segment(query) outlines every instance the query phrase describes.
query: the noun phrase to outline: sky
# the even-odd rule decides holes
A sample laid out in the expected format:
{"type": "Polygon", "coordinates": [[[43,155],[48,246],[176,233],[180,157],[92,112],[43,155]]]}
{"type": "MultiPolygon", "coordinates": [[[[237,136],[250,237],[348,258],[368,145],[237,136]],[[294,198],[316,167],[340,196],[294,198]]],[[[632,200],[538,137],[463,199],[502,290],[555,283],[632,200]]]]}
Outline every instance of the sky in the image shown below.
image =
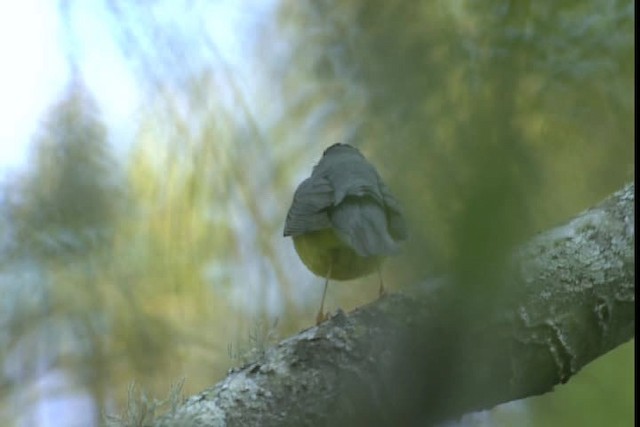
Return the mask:
{"type": "Polygon", "coordinates": [[[60,92],[66,79],[68,68],[61,52],[59,40],[59,29],[54,2],[37,0],[26,0],[12,3],[0,15],[0,51],[4,57],[0,78],[0,117],[0,172],[5,172],[9,167],[23,165],[26,161],[27,144],[31,137],[41,115],[60,92]]]}
{"type": "MultiPolygon", "coordinates": [[[[4,7],[0,14],[0,51],[3,55],[3,66],[0,70],[0,134],[0,180],[9,173],[23,168],[28,165],[29,146],[47,109],[54,103],[63,92],[70,78],[69,54],[73,53],[81,72],[83,81],[95,97],[112,140],[125,144],[133,138],[137,116],[141,102],[138,86],[132,71],[112,35],[109,27],[114,19],[107,19],[110,12],[105,9],[105,2],[98,0],[71,2],[71,31],[66,31],[60,16],[59,2],[48,0],[21,0],[4,7]]],[[[243,50],[240,45],[243,34],[239,34],[240,22],[248,19],[249,11],[264,10],[266,2],[255,8],[250,7],[252,1],[218,0],[207,4],[209,15],[206,20],[213,23],[209,28],[212,38],[228,65],[238,64],[243,50]]],[[[168,18],[180,19],[176,7],[182,7],[182,2],[165,2],[164,12],[168,18]]],[[[117,150],[124,147],[113,147],[117,150]]]]}

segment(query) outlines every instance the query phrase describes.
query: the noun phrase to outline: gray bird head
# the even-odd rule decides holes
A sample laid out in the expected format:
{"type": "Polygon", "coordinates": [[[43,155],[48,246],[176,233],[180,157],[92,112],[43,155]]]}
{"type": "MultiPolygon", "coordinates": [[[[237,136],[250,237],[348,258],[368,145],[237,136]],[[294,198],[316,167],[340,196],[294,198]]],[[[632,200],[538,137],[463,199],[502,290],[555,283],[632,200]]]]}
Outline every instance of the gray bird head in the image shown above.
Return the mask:
{"type": "Polygon", "coordinates": [[[363,158],[364,157],[357,148],[348,144],[342,143],[335,143],[324,150],[323,154],[323,158],[326,156],[342,155],[346,154],[350,154],[357,155],[363,158]]]}

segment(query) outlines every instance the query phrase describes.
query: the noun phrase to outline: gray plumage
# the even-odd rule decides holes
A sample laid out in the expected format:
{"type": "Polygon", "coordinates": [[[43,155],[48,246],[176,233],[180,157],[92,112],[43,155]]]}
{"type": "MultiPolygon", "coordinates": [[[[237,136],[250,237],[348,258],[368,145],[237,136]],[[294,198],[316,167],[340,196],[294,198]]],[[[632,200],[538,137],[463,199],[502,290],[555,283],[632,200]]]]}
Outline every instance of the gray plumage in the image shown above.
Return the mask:
{"type": "Polygon", "coordinates": [[[296,236],[333,227],[340,240],[362,257],[391,255],[398,251],[398,242],[406,239],[407,233],[406,226],[398,203],[373,167],[355,147],[338,143],[326,149],[320,161],[314,168],[310,177],[301,183],[296,191],[285,223],[284,236],[296,236]]]}

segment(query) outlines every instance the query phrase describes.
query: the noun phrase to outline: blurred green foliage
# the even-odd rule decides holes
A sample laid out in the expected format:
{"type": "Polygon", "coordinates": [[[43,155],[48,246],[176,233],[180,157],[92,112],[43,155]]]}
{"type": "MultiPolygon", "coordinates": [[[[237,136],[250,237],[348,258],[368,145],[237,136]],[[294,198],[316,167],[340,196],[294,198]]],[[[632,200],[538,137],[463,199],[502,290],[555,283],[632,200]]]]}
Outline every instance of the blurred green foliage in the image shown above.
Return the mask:
{"type": "MultiPolygon", "coordinates": [[[[285,336],[311,324],[322,286],[297,261],[289,241],[281,237],[284,218],[297,182],[306,177],[326,146],[338,141],[355,144],[371,159],[405,207],[412,235],[401,257],[389,261],[384,274],[391,289],[443,272],[457,275],[464,297],[500,295],[496,275],[514,245],[595,203],[633,177],[634,3],[602,0],[548,2],[493,0],[465,0],[424,2],[365,0],[280,1],[254,21],[252,44],[235,70],[226,62],[207,29],[216,19],[200,1],[182,9],[169,0],[152,4],[105,1],[114,34],[140,84],[144,100],[135,140],[124,161],[115,161],[96,105],[78,78],[51,109],[34,144],[32,167],[7,186],[9,240],[2,272],[15,291],[1,320],[0,355],[5,361],[32,354],[17,364],[28,375],[2,378],[2,421],[12,421],[16,394],[36,383],[38,358],[47,359],[46,370],[65,369],[78,387],[90,392],[100,410],[125,407],[127,385],[134,379],[151,395],[164,396],[177,378],[185,377],[186,395],[216,382],[234,362],[264,349],[274,335],[285,336]],[[162,9],[168,5],[181,12],[170,20],[162,9]],[[27,281],[20,275],[24,269],[37,273],[27,281]]],[[[516,417],[533,425],[589,425],[586,420],[608,420],[614,424],[632,420],[632,351],[628,349],[604,357],[559,391],[537,399],[516,417]],[[607,397],[613,389],[622,393],[615,403],[607,397]]],[[[348,309],[372,299],[376,288],[368,278],[330,287],[329,305],[348,309]]],[[[74,31],[73,14],[66,14],[65,31],[74,31]]]]}
{"type": "Polygon", "coordinates": [[[633,6],[632,2],[566,1],[542,5],[534,1],[488,1],[397,2],[361,1],[287,2],[280,8],[283,25],[297,28],[294,49],[295,71],[288,74],[293,80],[309,73],[319,76],[318,92],[310,94],[309,110],[335,104],[331,115],[318,125],[329,126],[336,117],[356,117],[342,126],[346,133],[357,127],[353,140],[373,153],[405,201],[413,226],[414,254],[413,271],[423,266],[452,271],[451,264],[491,266],[483,256],[500,258],[506,248],[534,232],[559,221],[605,196],[632,176],[633,104],[630,94],[633,87],[633,6]],[[422,261],[425,250],[433,256],[431,264],[422,261]],[[334,98],[326,89],[340,93],[334,98]]]}

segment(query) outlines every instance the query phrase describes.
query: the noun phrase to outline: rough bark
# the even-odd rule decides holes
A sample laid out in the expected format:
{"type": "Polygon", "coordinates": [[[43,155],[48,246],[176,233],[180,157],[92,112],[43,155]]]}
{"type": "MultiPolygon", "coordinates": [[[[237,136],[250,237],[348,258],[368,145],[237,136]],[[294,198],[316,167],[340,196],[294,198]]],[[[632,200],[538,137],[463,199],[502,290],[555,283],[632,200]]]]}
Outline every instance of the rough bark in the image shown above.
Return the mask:
{"type": "Polygon", "coordinates": [[[405,292],[392,294],[347,315],[341,312],[318,327],[312,327],[268,349],[259,360],[229,372],[228,376],[215,386],[189,398],[180,407],[157,422],[157,426],[254,426],[427,425],[500,403],[548,392],[557,384],[567,381],[586,364],[635,336],[634,259],[634,184],[629,184],[601,204],[581,214],[566,224],[536,236],[514,253],[512,265],[504,277],[508,295],[495,302],[473,306],[463,301],[450,279],[429,280],[405,292]]]}

